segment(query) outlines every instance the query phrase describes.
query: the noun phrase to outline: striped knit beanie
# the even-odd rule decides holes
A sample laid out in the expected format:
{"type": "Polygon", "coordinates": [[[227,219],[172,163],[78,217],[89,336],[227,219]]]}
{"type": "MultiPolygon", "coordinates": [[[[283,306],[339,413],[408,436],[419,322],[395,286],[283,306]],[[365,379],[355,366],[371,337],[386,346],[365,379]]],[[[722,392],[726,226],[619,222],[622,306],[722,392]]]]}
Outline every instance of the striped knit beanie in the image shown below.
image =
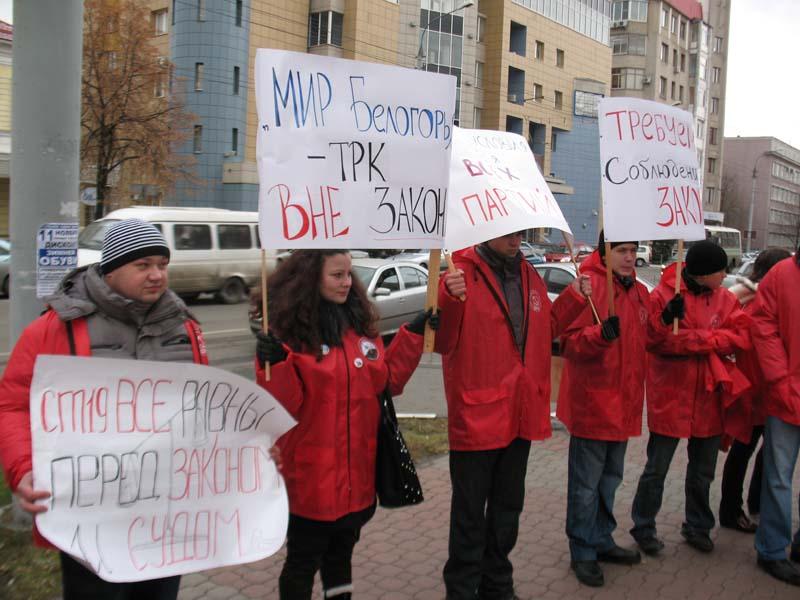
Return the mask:
{"type": "Polygon", "coordinates": [[[122,266],[140,258],[157,255],[170,258],[170,251],[165,239],[160,231],[153,225],[140,219],[133,218],[120,221],[109,227],[104,236],[100,266],[103,274],[107,274],[122,266]]]}

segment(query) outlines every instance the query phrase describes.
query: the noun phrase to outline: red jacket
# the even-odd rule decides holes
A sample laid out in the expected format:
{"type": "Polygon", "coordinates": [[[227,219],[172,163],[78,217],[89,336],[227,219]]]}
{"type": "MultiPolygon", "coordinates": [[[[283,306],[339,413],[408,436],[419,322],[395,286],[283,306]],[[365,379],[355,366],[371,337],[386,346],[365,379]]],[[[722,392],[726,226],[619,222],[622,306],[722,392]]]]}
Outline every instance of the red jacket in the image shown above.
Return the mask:
{"type": "MultiPolygon", "coordinates": [[[[584,298],[570,287],[561,294],[554,304],[554,309],[559,309],[561,304],[579,304],[582,311],[561,335],[561,354],[565,360],[558,401],[557,415],[572,435],[596,440],[621,441],[641,434],[641,430],[647,357],[646,342],[649,299],[646,287],[638,281],[628,290],[614,277],[614,296],[616,313],[620,320],[621,336],[611,343],[601,337],[601,326],[596,324],[591,310],[584,298]]],[[[596,250],[581,264],[581,273],[591,277],[593,301],[602,320],[608,317],[606,268],[596,250]]]]}
{"type": "Polygon", "coordinates": [[[785,259],[773,267],[760,283],[753,315],[753,338],[767,387],[766,404],[767,413],[793,425],[800,425],[800,299],[797,294],[800,289],[800,269],[795,257],[785,259]]]}
{"type": "Polygon", "coordinates": [[[375,502],[375,473],[377,433],[380,414],[378,396],[388,385],[392,395],[399,395],[418,364],[422,349],[422,337],[402,327],[386,351],[380,338],[364,338],[351,329],[344,334],[342,347],[333,347],[318,361],[315,354],[290,351],[286,360],[272,366],[270,382],[265,382],[263,369],[256,363],[256,380],[285,406],[299,423],[278,440],[283,463],[282,473],[286,482],[291,513],[309,519],[331,521],[369,507],[375,502]]]}
{"type": "Polygon", "coordinates": [[[751,319],[742,310],[736,297],[728,289],[721,288],[698,295],[687,291],[685,281],[681,280],[681,293],[685,300],[686,316],[680,323],[679,334],[673,335],[672,323],[664,325],[661,320],[662,311],[675,292],[676,265],[672,264],[665,269],[660,282],[651,295],[650,318],[648,324],[648,349],[651,353],[647,381],[648,426],[650,431],[677,438],[708,437],[722,434],[724,391],[719,384],[730,385],[731,371],[740,376],[735,367],[726,357],[751,347],[749,331],[751,319]]]}
{"type": "Polygon", "coordinates": [[[571,314],[551,313],[551,305],[545,285],[536,271],[524,260],[520,261],[522,297],[528,300],[524,306],[525,333],[521,353],[514,340],[507,302],[494,274],[473,247],[454,254],[454,263],[463,271],[467,287],[466,301],[462,302],[449,294],[443,279],[439,291],[441,322],[436,337],[436,351],[442,354],[444,383],[448,407],[449,440],[451,450],[485,450],[505,447],[515,439],[540,440],[550,436],[550,372],[552,339],[563,323],[567,323],[580,311],[576,310],[571,314]]]}

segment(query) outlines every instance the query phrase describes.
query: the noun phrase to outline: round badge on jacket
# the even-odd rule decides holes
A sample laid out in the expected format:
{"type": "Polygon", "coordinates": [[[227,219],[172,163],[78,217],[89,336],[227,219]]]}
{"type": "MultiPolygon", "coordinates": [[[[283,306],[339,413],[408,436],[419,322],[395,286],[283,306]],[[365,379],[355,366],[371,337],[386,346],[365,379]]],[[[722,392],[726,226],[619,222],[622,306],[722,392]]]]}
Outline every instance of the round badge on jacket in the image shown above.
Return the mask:
{"type": "Polygon", "coordinates": [[[379,353],[378,348],[375,343],[367,338],[361,338],[359,341],[359,346],[363,356],[369,360],[374,361],[379,358],[379,353]]]}
{"type": "Polygon", "coordinates": [[[541,311],[541,299],[537,291],[531,291],[529,297],[529,303],[532,310],[537,313],[541,311]]]}

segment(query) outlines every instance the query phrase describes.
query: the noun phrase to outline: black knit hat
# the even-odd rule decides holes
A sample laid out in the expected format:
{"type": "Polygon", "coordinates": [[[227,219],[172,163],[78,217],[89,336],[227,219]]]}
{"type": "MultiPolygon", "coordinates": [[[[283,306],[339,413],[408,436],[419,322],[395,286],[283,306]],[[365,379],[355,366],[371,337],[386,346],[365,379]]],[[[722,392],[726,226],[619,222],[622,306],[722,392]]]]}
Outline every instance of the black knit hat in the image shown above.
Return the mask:
{"type": "Polygon", "coordinates": [[[707,240],[703,240],[693,244],[689,249],[686,255],[685,263],[688,274],[695,276],[702,276],[711,274],[726,270],[728,263],[728,258],[726,252],[722,247],[711,241],[707,240]]]}
{"type": "MultiPolygon", "coordinates": [[[[598,250],[601,257],[605,257],[605,247],[604,230],[601,230],[599,235],[598,244],[598,250]]],[[[617,246],[625,244],[635,244],[638,248],[638,241],[619,241],[617,242],[610,242],[610,246],[612,249],[617,246]]]]}
{"type": "Polygon", "coordinates": [[[120,221],[109,227],[104,236],[100,266],[102,273],[107,274],[122,266],[140,258],[151,256],[159,256],[170,257],[170,250],[161,232],[153,225],[140,219],[133,218],[120,221]]]}

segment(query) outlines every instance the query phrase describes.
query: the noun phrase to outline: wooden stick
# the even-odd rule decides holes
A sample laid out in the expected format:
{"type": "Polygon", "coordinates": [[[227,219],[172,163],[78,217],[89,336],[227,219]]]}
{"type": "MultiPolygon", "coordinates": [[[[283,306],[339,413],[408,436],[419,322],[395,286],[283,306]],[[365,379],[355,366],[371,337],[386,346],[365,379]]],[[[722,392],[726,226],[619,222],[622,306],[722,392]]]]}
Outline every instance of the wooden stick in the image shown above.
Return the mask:
{"type": "MultiPolygon", "coordinates": [[[[571,261],[575,269],[576,273],[576,277],[580,277],[580,271],[579,266],[576,260],[573,248],[572,243],[566,233],[562,231],[562,235],[564,239],[568,249],[570,256],[571,261]]],[[[588,296],[586,297],[591,308],[593,315],[599,325],[601,320],[591,297],[588,296]]]]}
{"type": "MultiPolygon", "coordinates": [[[[448,272],[453,274],[457,273],[457,269],[453,261],[450,253],[445,253],[445,257],[448,267],[448,272]]],[[[465,294],[461,294],[458,298],[460,301],[464,302],[466,298],[465,294]]]]}
{"type": "Polygon", "coordinates": [[[615,314],[614,294],[613,277],[613,272],[609,265],[611,252],[611,243],[606,240],[604,244],[605,248],[606,266],[608,297],[608,302],[609,316],[614,316],[615,314]]]}
{"type": "MultiPolygon", "coordinates": [[[[680,293],[681,285],[682,266],[684,247],[684,239],[678,239],[678,251],[676,269],[676,274],[675,291],[676,295],[680,293]]],[[[679,330],[679,320],[676,316],[673,321],[673,335],[677,335],[679,330]]]]}
{"type": "MultiPolygon", "coordinates": [[[[432,309],[436,312],[438,305],[438,291],[440,274],[441,254],[441,249],[434,249],[430,251],[428,263],[428,284],[425,310],[432,309]]],[[[426,323],[424,337],[423,352],[430,353],[434,351],[435,333],[430,327],[428,322],[426,323]]]]}
{"type": "MultiPolygon", "coordinates": [[[[262,247],[261,252],[261,280],[262,302],[262,330],[264,333],[268,333],[268,293],[267,278],[266,251],[262,247]]],[[[268,361],[265,361],[264,368],[265,381],[270,381],[270,365],[268,361]]]]}

